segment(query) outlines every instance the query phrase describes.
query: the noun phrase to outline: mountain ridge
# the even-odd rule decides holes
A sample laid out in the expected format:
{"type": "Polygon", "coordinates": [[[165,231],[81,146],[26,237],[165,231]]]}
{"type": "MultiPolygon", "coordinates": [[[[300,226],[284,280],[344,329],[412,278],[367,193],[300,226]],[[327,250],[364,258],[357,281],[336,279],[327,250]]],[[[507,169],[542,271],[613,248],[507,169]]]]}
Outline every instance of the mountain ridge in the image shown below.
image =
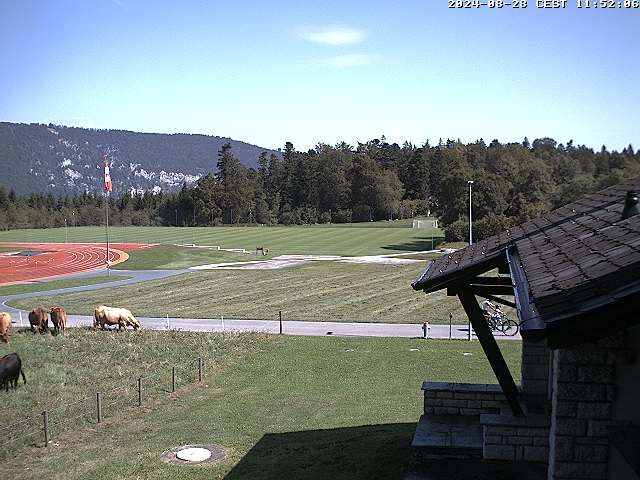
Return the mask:
{"type": "Polygon", "coordinates": [[[114,194],[118,195],[127,192],[142,193],[148,191],[175,191],[185,184],[192,185],[202,176],[216,171],[217,155],[223,144],[230,143],[234,155],[246,166],[255,168],[261,151],[280,156],[278,151],[223,137],[200,134],[135,132],[127,130],[72,127],[52,124],[0,122],[0,184],[22,195],[37,192],[59,195],[86,193],[96,193],[102,191],[102,157],[105,153],[110,160],[114,194]]]}

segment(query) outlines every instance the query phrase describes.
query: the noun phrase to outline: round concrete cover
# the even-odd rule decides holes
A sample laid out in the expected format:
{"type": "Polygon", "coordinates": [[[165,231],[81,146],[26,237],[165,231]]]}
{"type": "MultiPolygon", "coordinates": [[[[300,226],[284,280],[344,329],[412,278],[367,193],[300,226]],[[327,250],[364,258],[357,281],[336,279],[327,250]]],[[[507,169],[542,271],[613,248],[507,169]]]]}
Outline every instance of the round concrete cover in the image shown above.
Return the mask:
{"type": "Polygon", "coordinates": [[[205,448],[190,447],[181,450],[176,453],[176,457],[184,461],[195,462],[201,462],[206,460],[210,458],[212,454],[211,451],[205,448]]]}

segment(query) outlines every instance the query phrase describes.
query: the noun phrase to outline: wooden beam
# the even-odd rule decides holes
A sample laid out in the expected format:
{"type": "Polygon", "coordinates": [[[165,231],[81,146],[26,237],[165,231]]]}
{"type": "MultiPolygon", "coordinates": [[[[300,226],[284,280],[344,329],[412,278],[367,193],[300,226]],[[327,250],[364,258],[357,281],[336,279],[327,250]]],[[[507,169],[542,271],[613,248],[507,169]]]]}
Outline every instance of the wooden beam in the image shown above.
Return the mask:
{"type": "Polygon", "coordinates": [[[470,279],[468,283],[472,285],[501,285],[512,286],[512,281],[510,277],[477,277],[470,279]]]}
{"type": "Polygon", "coordinates": [[[513,378],[489,327],[478,304],[473,292],[468,288],[463,288],[458,292],[458,296],[467,315],[472,324],[476,334],[495,374],[497,379],[514,415],[518,416],[523,415],[523,411],[518,400],[518,390],[513,378]]]}
{"type": "Polygon", "coordinates": [[[517,308],[516,303],[511,301],[506,300],[500,297],[495,296],[491,295],[484,295],[483,298],[485,298],[494,302],[511,307],[512,308],[517,308]]]}
{"type": "Polygon", "coordinates": [[[473,291],[473,293],[480,296],[491,295],[508,295],[513,296],[514,294],[513,286],[506,286],[478,285],[469,285],[469,289],[473,291]]]}

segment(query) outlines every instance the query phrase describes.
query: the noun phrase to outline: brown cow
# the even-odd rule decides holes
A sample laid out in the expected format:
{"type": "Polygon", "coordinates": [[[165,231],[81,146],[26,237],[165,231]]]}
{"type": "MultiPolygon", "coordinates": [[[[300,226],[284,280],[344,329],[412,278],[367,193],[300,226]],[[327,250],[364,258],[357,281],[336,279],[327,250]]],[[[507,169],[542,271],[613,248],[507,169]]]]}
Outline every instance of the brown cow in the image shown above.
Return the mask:
{"type": "Polygon", "coordinates": [[[48,318],[48,312],[41,307],[36,307],[30,312],[28,316],[31,327],[31,331],[35,334],[37,332],[43,334],[47,333],[49,331],[48,318]]]}
{"type": "Polygon", "coordinates": [[[104,330],[106,325],[118,325],[119,330],[124,329],[128,326],[132,326],[136,330],[141,330],[142,328],[139,322],[128,309],[122,308],[109,307],[101,305],[95,308],[94,313],[95,320],[94,323],[94,329],[99,327],[104,330]]]}
{"type": "Polygon", "coordinates": [[[11,322],[11,315],[6,312],[0,312],[0,339],[5,343],[9,343],[9,337],[10,339],[12,325],[11,322]]]}
{"type": "Polygon", "coordinates": [[[67,320],[67,313],[62,307],[58,306],[52,306],[50,312],[51,321],[54,328],[54,334],[64,334],[66,326],[67,320]]]}

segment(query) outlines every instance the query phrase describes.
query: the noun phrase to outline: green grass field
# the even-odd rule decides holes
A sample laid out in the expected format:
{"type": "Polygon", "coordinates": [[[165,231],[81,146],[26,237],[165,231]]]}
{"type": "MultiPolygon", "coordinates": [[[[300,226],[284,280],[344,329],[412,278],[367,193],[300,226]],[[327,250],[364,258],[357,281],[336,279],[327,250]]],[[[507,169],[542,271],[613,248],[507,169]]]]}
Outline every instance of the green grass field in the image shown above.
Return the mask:
{"type": "MultiPolygon", "coordinates": [[[[270,255],[297,254],[369,255],[426,250],[431,249],[431,237],[436,241],[443,236],[440,230],[433,229],[391,228],[382,225],[392,222],[377,222],[366,227],[359,227],[354,224],[344,226],[236,227],[110,227],[110,241],[114,243],[119,242],[210,245],[225,248],[243,248],[252,253],[258,245],[270,249],[270,255]]],[[[36,230],[13,230],[0,232],[0,242],[64,242],[66,237],[69,242],[105,242],[105,229],[101,227],[76,227],[68,229],[66,236],[64,228],[36,230]]]]}
{"type": "Polygon", "coordinates": [[[453,323],[466,324],[467,319],[457,297],[447,297],[445,291],[427,295],[413,290],[410,285],[424,268],[424,263],[402,266],[346,264],[330,262],[315,262],[303,266],[274,270],[222,270],[200,271],[149,282],[88,292],[82,292],[12,301],[9,305],[29,310],[36,304],[60,304],[72,313],[91,315],[96,304],[118,305],[131,309],[137,316],[200,318],[217,318],[221,315],[239,318],[275,319],[282,310],[284,319],[298,319],[316,321],[374,322],[391,323],[420,323],[428,321],[434,324],[448,324],[449,312],[453,312],[453,323]]]}
{"type": "Polygon", "coordinates": [[[7,295],[45,291],[78,286],[91,285],[106,283],[127,279],[132,277],[121,275],[100,275],[100,276],[81,278],[75,278],[47,281],[40,281],[28,284],[20,284],[4,286],[0,286],[0,295],[7,295]]]}
{"type": "MultiPolygon", "coordinates": [[[[366,338],[287,337],[256,335],[227,335],[176,333],[112,333],[75,330],[65,337],[15,335],[11,347],[22,354],[29,382],[3,398],[2,420],[24,419],[28,412],[38,413],[45,408],[61,413],[81,395],[91,399],[97,389],[106,390],[117,382],[132,386],[140,372],[151,372],[156,366],[166,370],[173,363],[199,354],[206,358],[205,382],[199,386],[185,383],[175,395],[162,392],[148,400],[141,410],[132,398],[107,411],[101,426],[89,417],[67,423],[64,431],[52,430],[51,444],[48,449],[41,448],[41,437],[34,437],[32,446],[4,450],[3,477],[15,479],[223,479],[335,478],[339,479],[402,478],[408,461],[410,441],[422,407],[421,383],[425,380],[496,383],[478,342],[366,338]],[[189,443],[214,443],[226,449],[229,457],[219,464],[189,468],[163,464],[158,457],[166,449],[189,443]]],[[[519,379],[520,342],[499,342],[517,383],[519,379]]],[[[1,354],[9,347],[0,344],[1,354]]]]}

